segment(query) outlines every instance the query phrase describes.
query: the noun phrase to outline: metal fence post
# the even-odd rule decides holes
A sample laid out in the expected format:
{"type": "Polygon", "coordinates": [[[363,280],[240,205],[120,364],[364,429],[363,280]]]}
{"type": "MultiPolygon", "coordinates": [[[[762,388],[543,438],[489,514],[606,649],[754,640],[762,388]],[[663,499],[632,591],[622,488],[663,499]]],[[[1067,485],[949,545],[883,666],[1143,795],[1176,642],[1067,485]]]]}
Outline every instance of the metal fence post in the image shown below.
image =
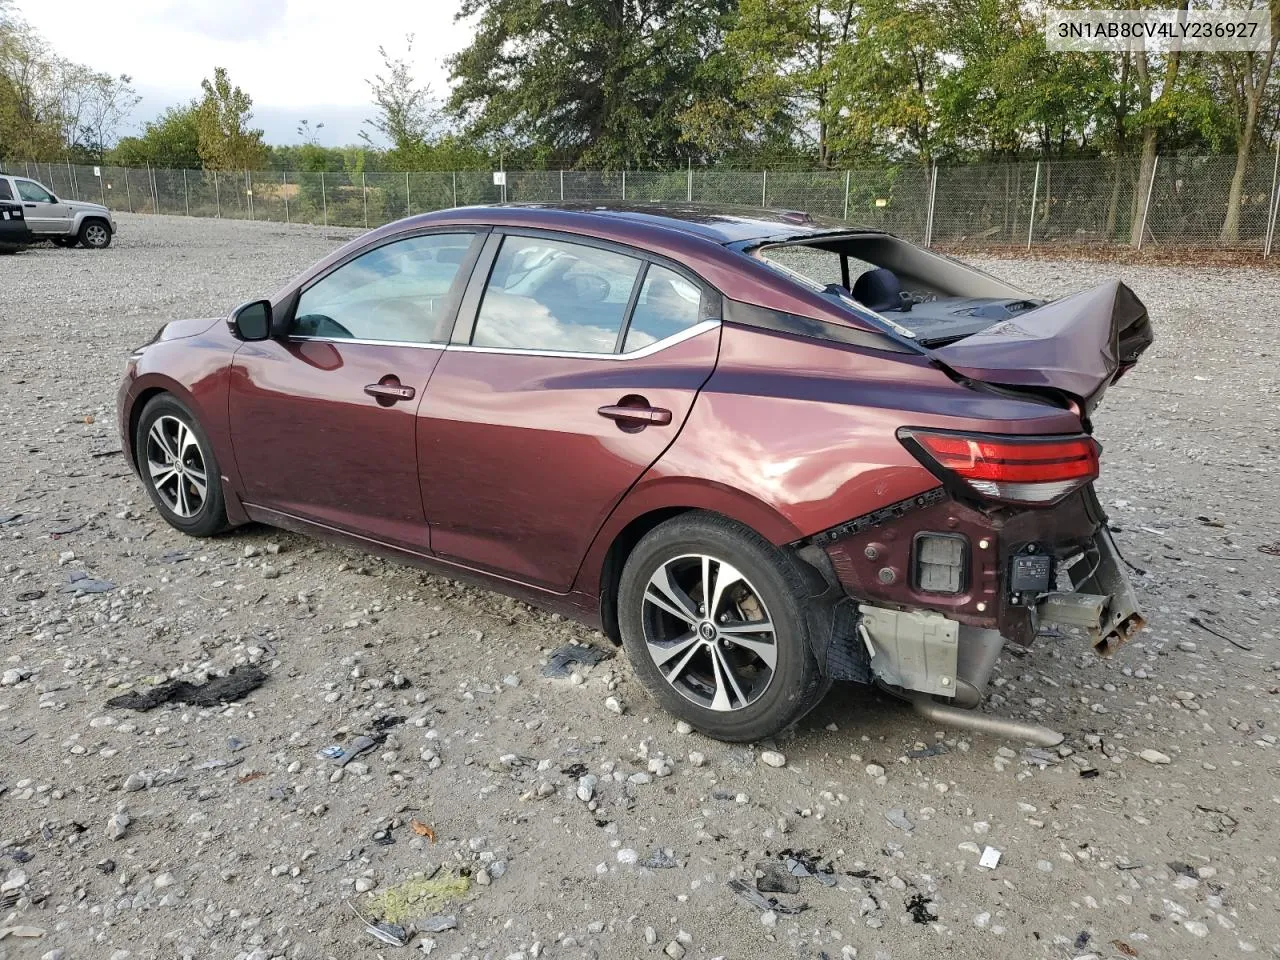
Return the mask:
{"type": "Polygon", "coordinates": [[[843,219],[847,222],[849,215],[850,182],[851,176],[851,172],[846,170],[844,190],[844,208],[843,219]]]}
{"type": "Polygon", "coordinates": [[[69,185],[77,200],[80,199],[77,178],[68,157],[66,162],[69,179],[69,185]]]}
{"type": "Polygon", "coordinates": [[[931,247],[933,236],[935,216],[936,191],[938,176],[938,164],[934,162],[930,182],[928,204],[926,220],[925,247],[931,247]]]}
{"type": "Polygon", "coordinates": [[[158,213],[158,208],[155,204],[155,198],[154,183],[152,177],[152,173],[149,162],[146,167],[147,191],[150,194],[153,201],[153,213],[158,213]]]}
{"type": "Polygon", "coordinates": [[[251,221],[257,220],[254,207],[254,199],[250,172],[246,169],[244,172],[244,178],[247,203],[251,221]]]}
{"type": "Polygon", "coordinates": [[[562,168],[559,172],[559,190],[560,200],[563,202],[565,198],[564,187],[564,171],[562,168]]]}
{"type": "Polygon", "coordinates": [[[1036,206],[1038,202],[1038,189],[1040,178],[1041,162],[1037,160],[1033,190],[1033,195],[1030,214],[1030,221],[1028,230],[1027,249],[1031,250],[1035,219],[1036,206]]]}
{"type": "Polygon", "coordinates": [[[368,227],[368,215],[367,192],[367,175],[362,171],[362,195],[364,214],[364,225],[367,230],[368,227]]]}
{"type": "Polygon", "coordinates": [[[453,170],[452,175],[453,208],[458,207],[457,192],[457,172],[453,170]]]}
{"type": "Polygon", "coordinates": [[[320,171],[320,180],[322,195],[323,217],[323,224],[327,227],[327,195],[325,185],[324,171],[320,171]]]}
{"type": "Polygon", "coordinates": [[[761,208],[767,208],[767,169],[763,169],[762,174],[761,201],[761,208]]]}
{"type": "Polygon", "coordinates": [[[1273,165],[1273,177],[1271,189],[1271,198],[1269,208],[1269,214],[1264,247],[1264,257],[1269,257],[1271,252],[1274,237],[1278,196],[1277,192],[1278,178],[1280,174],[1280,140],[1277,140],[1276,155],[1273,165]]]}
{"type": "Polygon", "coordinates": [[[405,171],[406,195],[406,214],[407,216],[411,215],[410,192],[410,183],[409,172],[405,171]]]}
{"type": "Polygon", "coordinates": [[[1142,248],[1146,231],[1148,217],[1159,161],[1158,154],[1154,159],[1149,181],[1147,193],[1142,213],[1140,230],[1136,249],[1140,251],[1142,248]]]}
{"type": "Polygon", "coordinates": [[[692,203],[693,199],[693,176],[691,162],[691,157],[689,161],[687,177],[687,202],[692,203]]]}
{"type": "Polygon", "coordinates": [[[103,206],[106,206],[105,185],[105,178],[101,173],[101,167],[99,167],[99,173],[98,177],[99,181],[101,202],[103,206]]]}
{"type": "Polygon", "coordinates": [[[217,169],[213,170],[214,178],[215,193],[216,209],[216,214],[217,218],[221,218],[220,192],[217,169]]]}
{"type": "Polygon", "coordinates": [[[291,223],[291,216],[289,207],[287,187],[288,187],[287,176],[287,171],[282,171],[282,186],[281,195],[284,202],[286,217],[286,223],[291,223]]]}
{"type": "Polygon", "coordinates": [[[187,171],[184,167],[183,171],[184,189],[184,206],[186,216],[190,217],[189,189],[187,171]]]}
{"type": "Polygon", "coordinates": [[[128,178],[128,168],[124,168],[124,177],[126,188],[127,203],[129,212],[132,213],[131,191],[128,178]]]}
{"type": "Polygon", "coordinates": [[[621,198],[624,202],[626,199],[626,171],[625,168],[622,172],[621,187],[621,198]]]}

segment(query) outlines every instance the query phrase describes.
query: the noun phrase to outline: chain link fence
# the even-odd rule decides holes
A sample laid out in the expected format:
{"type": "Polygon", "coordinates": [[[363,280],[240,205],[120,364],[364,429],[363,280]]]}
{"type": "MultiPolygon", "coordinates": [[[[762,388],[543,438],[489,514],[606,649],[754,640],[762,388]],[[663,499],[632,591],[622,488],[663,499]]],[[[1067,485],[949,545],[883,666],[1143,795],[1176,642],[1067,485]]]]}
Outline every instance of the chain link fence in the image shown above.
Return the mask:
{"type": "Polygon", "coordinates": [[[891,232],[920,243],[953,247],[1088,245],[1126,245],[1151,248],[1186,246],[1256,249],[1270,255],[1280,200],[1277,155],[1249,157],[1232,203],[1235,156],[1162,156],[1145,172],[1136,158],[925,166],[901,165],[846,171],[740,170],[705,168],[665,171],[506,171],[504,185],[495,185],[491,172],[321,173],[148,169],[49,163],[11,163],[7,171],[39,180],[59,196],[103,203],[118,211],[361,227],[373,227],[410,215],[451,207],[505,202],[674,203],[799,210],[891,232]]]}

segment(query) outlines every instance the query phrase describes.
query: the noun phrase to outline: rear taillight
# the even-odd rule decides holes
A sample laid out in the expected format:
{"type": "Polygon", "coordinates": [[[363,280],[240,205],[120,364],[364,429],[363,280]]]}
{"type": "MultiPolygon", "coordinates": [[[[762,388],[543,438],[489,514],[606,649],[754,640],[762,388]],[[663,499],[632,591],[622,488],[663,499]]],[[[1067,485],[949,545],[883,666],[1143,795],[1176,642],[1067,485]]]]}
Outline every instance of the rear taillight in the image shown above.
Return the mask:
{"type": "Polygon", "coordinates": [[[903,428],[898,433],[900,439],[920,460],[945,482],[958,480],[984,498],[1009,502],[1043,505],[1052,504],[1097,478],[1099,471],[1098,444],[1086,435],[1063,437],[1026,437],[952,433],[903,428]]]}

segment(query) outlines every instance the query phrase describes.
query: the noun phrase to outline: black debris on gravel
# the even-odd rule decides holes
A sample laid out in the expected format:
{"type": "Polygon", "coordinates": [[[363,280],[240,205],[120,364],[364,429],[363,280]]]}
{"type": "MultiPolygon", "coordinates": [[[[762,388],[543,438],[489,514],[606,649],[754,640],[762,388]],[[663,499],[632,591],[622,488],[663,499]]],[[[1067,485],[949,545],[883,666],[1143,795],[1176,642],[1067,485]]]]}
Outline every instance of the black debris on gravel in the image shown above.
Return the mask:
{"type": "Polygon", "coordinates": [[[129,693],[107,700],[107,706],[146,712],[167,703],[177,702],[199,707],[211,707],[241,699],[260,686],[267,680],[267,674],[251,664],[231,668],[225,676],[211,678],[206,684],[195,684],[181,680],[166,681],[148,690],[129,693]]]}

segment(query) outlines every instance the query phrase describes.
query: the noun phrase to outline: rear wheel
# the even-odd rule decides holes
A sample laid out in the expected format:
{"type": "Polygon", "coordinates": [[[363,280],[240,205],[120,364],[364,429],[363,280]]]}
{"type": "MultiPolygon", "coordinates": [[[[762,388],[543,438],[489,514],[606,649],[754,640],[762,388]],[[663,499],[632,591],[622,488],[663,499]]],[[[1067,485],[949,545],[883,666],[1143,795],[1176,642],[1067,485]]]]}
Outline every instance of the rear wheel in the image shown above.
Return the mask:
{"type": "Polygon", "coordinates": [[[803,613],[804,581],[791,559],[753,531],[718,515],[696,513],[679,516],[655,528],[634,548],[623,570],[618,599],[620,631],[633,667],[662,706],[706,735],[729,741],[754,741],[773,735],[801,719],[819,700],[826,687],[810,648],[807,624],[803,613]]]}
{"type": "Polygon", "coordinates": [[[90,249],[104,249],[109,246],[112,238],[112,232],[110,226],[105,221],[97,219],[88,219],[82,224],[78,236],[78,240],[81,245],[90,249]]]}
{"type": "Polygon", "coordinates": [[[207,537],[222,531],[228,527],[218,466],[209,440],[193,414],[172,395],[163,394],[148,401],[139,420],[135,440],[135,449],[141,477],[149,495],[164,519],[173,527],[192,536],[207,537]]]}

